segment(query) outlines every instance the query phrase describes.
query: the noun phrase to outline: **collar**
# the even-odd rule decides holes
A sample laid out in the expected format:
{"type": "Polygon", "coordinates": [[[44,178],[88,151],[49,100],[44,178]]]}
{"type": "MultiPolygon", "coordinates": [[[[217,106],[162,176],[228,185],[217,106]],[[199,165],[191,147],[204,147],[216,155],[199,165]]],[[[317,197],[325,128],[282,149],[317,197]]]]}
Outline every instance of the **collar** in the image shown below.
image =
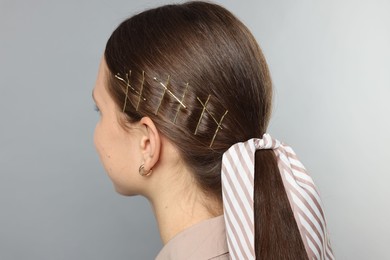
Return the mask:
{"type": "Polygon", "coordinates": [[[196,260],[203,259],[211,259],[219,256],[228,254],[228,248],[226,240],[226,235],[224,217],[223,215],[205,220],[204,220],[182,231],[172,238],[161,250],[155,260],[180,259],[196,260]]]}

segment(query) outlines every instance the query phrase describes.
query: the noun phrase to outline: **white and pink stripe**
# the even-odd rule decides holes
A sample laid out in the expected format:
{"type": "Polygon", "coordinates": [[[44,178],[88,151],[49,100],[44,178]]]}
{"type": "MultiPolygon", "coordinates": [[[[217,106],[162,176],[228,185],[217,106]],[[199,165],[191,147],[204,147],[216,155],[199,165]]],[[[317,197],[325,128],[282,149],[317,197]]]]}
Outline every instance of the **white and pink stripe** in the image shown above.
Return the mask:
{"type": "Polygon", "coordinates": [[[309,259],[334,259],[327,231],[326,223],[319,194],[315,185],[312,179],[308,174],[304,166],[298,159],[291,147],[274,139],[268,134],[264,134],[262,139],[255,138],[241,143],[237,143],[231,147],[223,155],[221,174],[225,223],[226,223],[227,241],[231,259],[255,259],[254,230],[254,204],[253,200],[254,188],[254,159],[255,151],[261,149],[272,149],[275,153],[278,165],[285,189],[306,250],[308,255],[309,259]]]}

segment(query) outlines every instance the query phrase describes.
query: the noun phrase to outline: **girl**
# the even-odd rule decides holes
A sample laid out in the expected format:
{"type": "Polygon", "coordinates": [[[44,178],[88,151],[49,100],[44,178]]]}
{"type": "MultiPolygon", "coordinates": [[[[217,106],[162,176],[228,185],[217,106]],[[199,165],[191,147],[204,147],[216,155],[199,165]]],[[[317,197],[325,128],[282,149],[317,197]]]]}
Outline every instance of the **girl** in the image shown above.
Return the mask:
{"type": "Polygon", "coordinates": [[[272,86],[267,64],[257,43],[247,28],[227,10],[217,5],[203,2],[189,2],[184,4],[164,6],[143,12],[126,20],[114,31],[109,39],[101,62],[97,81],[93,94],[96,104],[101,113],[101,118],[96,127],[94,141],[101,160],[117,191],[124,195],[142,195],[150,201],[157,221],[164,246],[156,259],[333,259],[320,200],[315,186],[291,148],[266,134],[271,112],[272,86]]]}

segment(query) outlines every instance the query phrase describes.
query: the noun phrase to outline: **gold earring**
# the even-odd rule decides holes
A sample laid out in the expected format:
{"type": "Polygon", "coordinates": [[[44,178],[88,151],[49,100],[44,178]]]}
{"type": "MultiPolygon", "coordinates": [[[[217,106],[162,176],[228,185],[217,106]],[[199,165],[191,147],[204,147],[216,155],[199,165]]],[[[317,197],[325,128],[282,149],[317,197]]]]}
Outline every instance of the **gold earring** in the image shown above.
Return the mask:
{"type": "Polygon", "coordinates": [[[151,168],[148,172],[145,172],[144,165],[145,164],[141,164],[141,166],[139,168],[139,174],[142,176],[149,176],[152,172],[151,168]]]}

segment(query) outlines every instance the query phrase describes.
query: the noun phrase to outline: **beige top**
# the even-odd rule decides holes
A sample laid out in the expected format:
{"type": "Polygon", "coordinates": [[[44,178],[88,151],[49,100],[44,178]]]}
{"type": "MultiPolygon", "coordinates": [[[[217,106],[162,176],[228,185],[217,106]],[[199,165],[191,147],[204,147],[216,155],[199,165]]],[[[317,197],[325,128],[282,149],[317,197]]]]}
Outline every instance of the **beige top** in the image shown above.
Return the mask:
{"type": "Polygon", "coordinates": [[[226,240],[226,235],[224,217],[223,215],[202,221],[182,231],[171,239],[162,249],[157,256],[155,260],[204,260],[208,259],[219,260],[228,260],[229,258],[228,248],[226,240]]]}

